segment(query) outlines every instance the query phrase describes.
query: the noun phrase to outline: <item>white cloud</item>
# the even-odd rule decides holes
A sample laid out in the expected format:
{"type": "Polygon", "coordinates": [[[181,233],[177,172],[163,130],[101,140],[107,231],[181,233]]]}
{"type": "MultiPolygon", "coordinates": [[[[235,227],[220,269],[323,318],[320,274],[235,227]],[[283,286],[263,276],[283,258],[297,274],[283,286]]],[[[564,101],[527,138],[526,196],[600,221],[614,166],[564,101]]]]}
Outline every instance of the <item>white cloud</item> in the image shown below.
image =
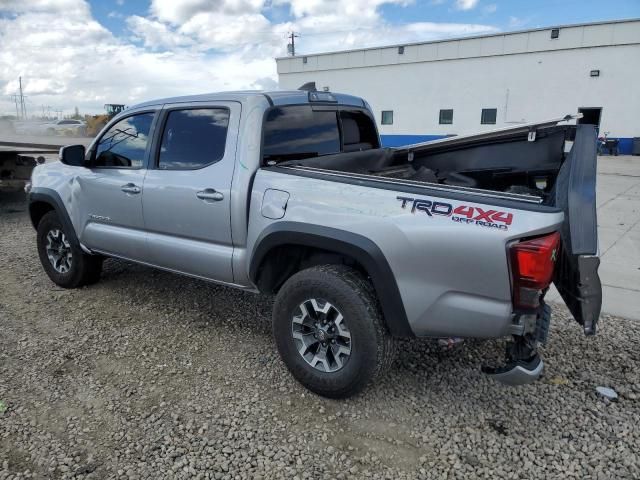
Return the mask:
{"type": "Polygon", "coordinates": [[[521,28],[528,24],[530,20],[530,18],[520,18],[515,16],[511,16],[510,15],[508,24],[509,28],[521,28]]]}
{"type": "Polygon", "coordinates": [[[289,4],[293,16],[299,18],[305,16],[326,16],[330,15],[351,17],[352,18],[378,18],[378,7],[384,4],[392,4],[407,5],[414,2],[410,0],[351,0],[347,1],[339,0],[274,0],[273,4],[289,4]]]}
{"type": "MultiPolygon", "coordinates": [[[[71,112],[76,105],[83,112],[100,112],[104,103],[122,103],[130,105],[147,99],[233,89],[249,89],[274,86],[276,75],[273,55],[258,57],[247,57],[242,50],[225,54],[192,50],[181,45],[182,37],[173,37],[171,43],[164,39],[167,50],[155,51],[120,40],[90,17],[89,9],[64,16],[50,10],[19,14],[13,18],[0,18],[0,93],[0,114],[12,113],[14,106],[8,95],[18,90],[18,77],[22,75],[24,91],[28,98],[28,111],[33,112],[40,111],[40,105],[49,105],[71,112]]],[[[146,41],[163,35],[162,25],[140,18],[133,20],[138,28],[146,31],[146,41]]]]}
{"type": "Polygon", "coordinates": [[[456,9],[461,10],[470,10],[474,8],[478,5],[479,1],[480,0],[456,0],[455,5],[456,9]]]}
{"type": "Polygon", "coordinates": [[[35,12],[64,13],[74,14],[78,13],[85,14],[89,11],[88,5],[82,0],[2,0],[0,3],[0,11],[16,13],[35,12]]]}
{"type": "Polygon", "coordinates": [[[137,38],[143,41],[144,46],[153,49],[169,49],[188,46],[193,44],[193,40],[190,38],[172,30],[165,24],[157,21],[135,15],[126,18],[127,27],[135,34],[137,38]]]}
{"type": "MultiPolygon", "coordinates": [[[[265,5],[265,0],[156,0],[152,0],[150,9],[152,14],[160,20],[175,24],[180,24],[188,21],[198,14],[207,13],[243,14],[260,12],[265,5]]],[[[213,23],[209,28],[220,25],[220,23],[213,23]]]]}
{"type": "Polygon", "coordinates": [[[483,12],[486,14],[491,14],[496,12],[497,10],[497,5],[495,4],[487,4],[487,5],[483,7],[483,12]]]}
{"type": "Polygon", "coordinates": [[[94,19],[85,0],[0,0],[0,55],[0,114],[9,113],[15,108],[8,95],[16,93],[18,76],[22,76],[30,111],[40,111],[41,104],[71,112],[76,105],[83,112],[100,112],[104,103],[122,103],[130,105],[147,99],[233,89],[268,89],[277,87],[276,65],[273,59],[286,53],[286,34],[290,31],[302,32],[296,43],[298,54],[436,39],[448,37],[496,32],[497,28],[478,24],[419,22],[389,25],[380,14],[380,6],[389,3],[406,6],[410,0],[203,0],[152,0],[148,15],[133,15],[123,19],[117,11],[109,17],[121,18],[129,32],[128,37],[117,37],[94,19]],[[283,5],[291,11],[290,20],[274,24],[266,15],[271,7],[283,5]]]}

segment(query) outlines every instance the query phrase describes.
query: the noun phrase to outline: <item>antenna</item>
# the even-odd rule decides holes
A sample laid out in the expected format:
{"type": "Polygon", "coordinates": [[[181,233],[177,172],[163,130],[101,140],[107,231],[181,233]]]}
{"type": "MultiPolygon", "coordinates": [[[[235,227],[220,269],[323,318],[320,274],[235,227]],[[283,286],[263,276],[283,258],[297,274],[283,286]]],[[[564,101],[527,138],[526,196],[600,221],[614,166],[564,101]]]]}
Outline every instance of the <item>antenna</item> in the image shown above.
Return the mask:
{"type": "Polygon", "coordinates": [[[290,40],[290,42],[287,46],[288,55],[295,56],[295,38],[299,38],[300,35],[297,34],[293,31],[291,31],[288,36],[290,40]]]}

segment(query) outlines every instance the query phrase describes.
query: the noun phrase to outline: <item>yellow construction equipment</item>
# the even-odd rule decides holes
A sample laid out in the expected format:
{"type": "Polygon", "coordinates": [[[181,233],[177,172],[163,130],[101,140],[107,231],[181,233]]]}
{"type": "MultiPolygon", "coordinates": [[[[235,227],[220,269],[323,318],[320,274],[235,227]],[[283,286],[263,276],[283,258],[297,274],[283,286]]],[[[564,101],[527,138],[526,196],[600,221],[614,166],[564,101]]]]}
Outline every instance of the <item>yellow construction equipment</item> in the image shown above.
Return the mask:
{"type": "Polygon", "coordinates": [[[107,114],[97,115],[93,116],[86,119],[86,132],[87,136],[95,137],[100,131],[108,122],[112,118],[116,115],[121,112],[125,109],[125,105],[119,104],[105,104],[104,107],[107,114]]]}

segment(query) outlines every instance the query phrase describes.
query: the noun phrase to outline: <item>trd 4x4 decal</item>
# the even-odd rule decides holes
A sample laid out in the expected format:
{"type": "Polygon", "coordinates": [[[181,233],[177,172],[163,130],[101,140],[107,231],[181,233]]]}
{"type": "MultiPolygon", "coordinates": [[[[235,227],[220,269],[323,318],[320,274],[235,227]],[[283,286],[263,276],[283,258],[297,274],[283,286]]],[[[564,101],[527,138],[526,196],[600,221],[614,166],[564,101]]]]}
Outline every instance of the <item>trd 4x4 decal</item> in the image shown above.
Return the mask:
{"type": "Polygon", "coordinates": [[[437,215],[451,217],[452,221],[459,223],[472,224],[492,228],[507,230],[513,219],[513,214],[501,211],[465,205],[454,206],[445,202],[411,198],[398,196],[397,199],[402,202],[401,208],[406,209],[409,205],[411,209],[411,213],[422,212],[430,216],[437,215]]]}

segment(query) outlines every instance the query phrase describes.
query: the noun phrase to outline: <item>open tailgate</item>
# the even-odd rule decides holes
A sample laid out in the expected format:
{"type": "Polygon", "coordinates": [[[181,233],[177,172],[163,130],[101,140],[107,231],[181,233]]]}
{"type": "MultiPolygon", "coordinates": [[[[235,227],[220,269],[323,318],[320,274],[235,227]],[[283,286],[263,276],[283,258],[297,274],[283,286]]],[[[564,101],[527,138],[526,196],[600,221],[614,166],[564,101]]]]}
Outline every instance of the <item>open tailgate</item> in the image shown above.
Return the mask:
{"type": "Polygon", "coordinates": [[[596,326],[601,309],[602,293],[601,285],[597,270],[600,262],[598,248],[596,206],[596,193],[597,135],[594,125],[577,125],[575,140],[572,148],[561,168],[555,185],[556,205],[564,211],[565,219],[561,232],[562,246],[554,274],[554,283],[576,321],[582,326],[586,335],[596,334],[596,326]]]}

